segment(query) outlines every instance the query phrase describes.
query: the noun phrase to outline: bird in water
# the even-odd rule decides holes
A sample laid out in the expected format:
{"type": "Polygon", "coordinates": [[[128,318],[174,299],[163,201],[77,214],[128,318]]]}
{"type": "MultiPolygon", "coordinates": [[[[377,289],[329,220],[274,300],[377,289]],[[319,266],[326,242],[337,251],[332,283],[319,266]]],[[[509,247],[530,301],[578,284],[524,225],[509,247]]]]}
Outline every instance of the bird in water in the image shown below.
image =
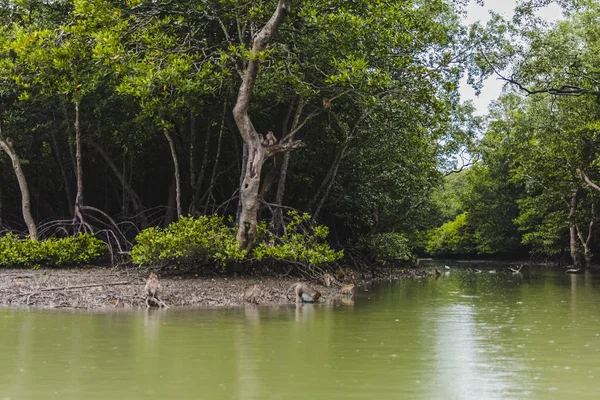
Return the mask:
{"type": "Polygon", "coordinates": [[[482,271],[478,269],[475,269],[475,273],[481,273],[482,271]]]}
{"type": "Polygon", "coordinates": [[[490,270],[489,273],[492,274],[496,274],[497,271],[494,269],[495,270],[490,270]]]}

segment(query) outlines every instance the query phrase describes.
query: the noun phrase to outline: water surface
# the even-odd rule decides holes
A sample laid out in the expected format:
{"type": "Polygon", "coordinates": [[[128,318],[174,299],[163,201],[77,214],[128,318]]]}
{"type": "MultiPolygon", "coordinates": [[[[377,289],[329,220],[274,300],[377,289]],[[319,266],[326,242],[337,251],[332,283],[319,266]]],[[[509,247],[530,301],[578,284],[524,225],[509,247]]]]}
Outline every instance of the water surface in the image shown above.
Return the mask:
{"type": "Polygon", "coordinates": [[[488,271],[493,267],[448,265],[452,268],[448,276],[383,284],[358,293],[352,301],[297,307],[183,310],[87,313],[15,310],[0,310],[0,399],[50,399],[401,399],[597,399],[600,392],[600,275],[566,275],[561,270],[525,267],[521,275],[512,275],[501,265],[495,274],[488,271]]]}

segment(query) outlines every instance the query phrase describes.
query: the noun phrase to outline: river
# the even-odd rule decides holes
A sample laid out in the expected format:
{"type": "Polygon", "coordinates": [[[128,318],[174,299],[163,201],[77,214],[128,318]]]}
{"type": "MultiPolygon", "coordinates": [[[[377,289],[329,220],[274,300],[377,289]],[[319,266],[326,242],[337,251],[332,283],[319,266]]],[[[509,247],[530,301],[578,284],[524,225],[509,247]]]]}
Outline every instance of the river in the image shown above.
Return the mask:
{"type": "Polygon", "coordinates": [[[517,276],[506,271],[506,266],[451,264],[448,275],[378,285],[356,293],[354,300],[297,307],[251,307],[235,309],[156,310],[133,312],[63,312],[0,309],[0,400],[43,399],[314,399],[597,399],[600,391],[600,275],[568,275],[556,268],[526,267],[517,276]]]}

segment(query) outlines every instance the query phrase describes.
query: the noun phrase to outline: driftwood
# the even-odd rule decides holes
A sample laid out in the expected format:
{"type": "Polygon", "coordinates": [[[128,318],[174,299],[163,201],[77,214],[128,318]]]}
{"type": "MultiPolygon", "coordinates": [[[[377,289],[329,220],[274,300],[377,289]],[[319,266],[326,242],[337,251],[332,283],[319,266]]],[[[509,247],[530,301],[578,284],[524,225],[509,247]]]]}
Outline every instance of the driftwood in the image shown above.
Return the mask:
{"type": "Polygon", "coordinates": [[[111,282],[107,283],[91,284],[71,286],[57,287],[40,289],[36,292],[30,293],[23,293],[26,294],[35,294],[39,292],[50,291],[71,290],[76,289],[96,287],[103,286],[129,285],[134,285],[135,283],[128,281],[123,281],[119,282],[111,282]]]}
{"type": "Polygon", "coordinates": [[[518,274],[516,273],[520,273],[520,272],[523,267],[523,265],[521,265],[517,267],[509,267],[509,270],[513,273],[518,274]]]}

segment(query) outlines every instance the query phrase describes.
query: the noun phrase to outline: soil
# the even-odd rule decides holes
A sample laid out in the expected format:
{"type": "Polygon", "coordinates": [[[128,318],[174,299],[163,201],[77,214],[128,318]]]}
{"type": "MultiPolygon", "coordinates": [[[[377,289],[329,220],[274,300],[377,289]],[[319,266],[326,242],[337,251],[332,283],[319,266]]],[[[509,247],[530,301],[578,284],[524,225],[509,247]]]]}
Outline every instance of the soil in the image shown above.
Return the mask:
{"type": "MultiPolygon", "coordinates": [[[[9,307],[28,307],[58,309],[82,309],[89,310],[112,309],[134,309],[147,307],[144,285],[150,270],[135,268],[112,268],[88,267],[73,269],[42,269],[36,270],[6,269],[0,270],[0,306],[9,307]]],[[[288,290],[292,285],[301,280],[295,277],[219,275],[209,276],[199,276],[192,274],[177,276],[158,271],[161,286],[159,300],[169,307],[211,306],[232,307],[245,305],[244,295],[245,289],[253,285],[259,285],[259,293],[256,299],[256,304],[267,305],[293,304],[294,300],[293,294],[288,290]]],[[[356,285],[356,290],[363,290],[376,281],[412,278],[430,275],[430,271],[418,268],[386,270],[385,275],[367,278],[358,274],[353,274],[352,280],[356,285]]],[[[338,287],[328,288],[321,284],[313,282],[309,284],[322,294],[321,301],[326,301],[340,296],[338,287]]]]}

